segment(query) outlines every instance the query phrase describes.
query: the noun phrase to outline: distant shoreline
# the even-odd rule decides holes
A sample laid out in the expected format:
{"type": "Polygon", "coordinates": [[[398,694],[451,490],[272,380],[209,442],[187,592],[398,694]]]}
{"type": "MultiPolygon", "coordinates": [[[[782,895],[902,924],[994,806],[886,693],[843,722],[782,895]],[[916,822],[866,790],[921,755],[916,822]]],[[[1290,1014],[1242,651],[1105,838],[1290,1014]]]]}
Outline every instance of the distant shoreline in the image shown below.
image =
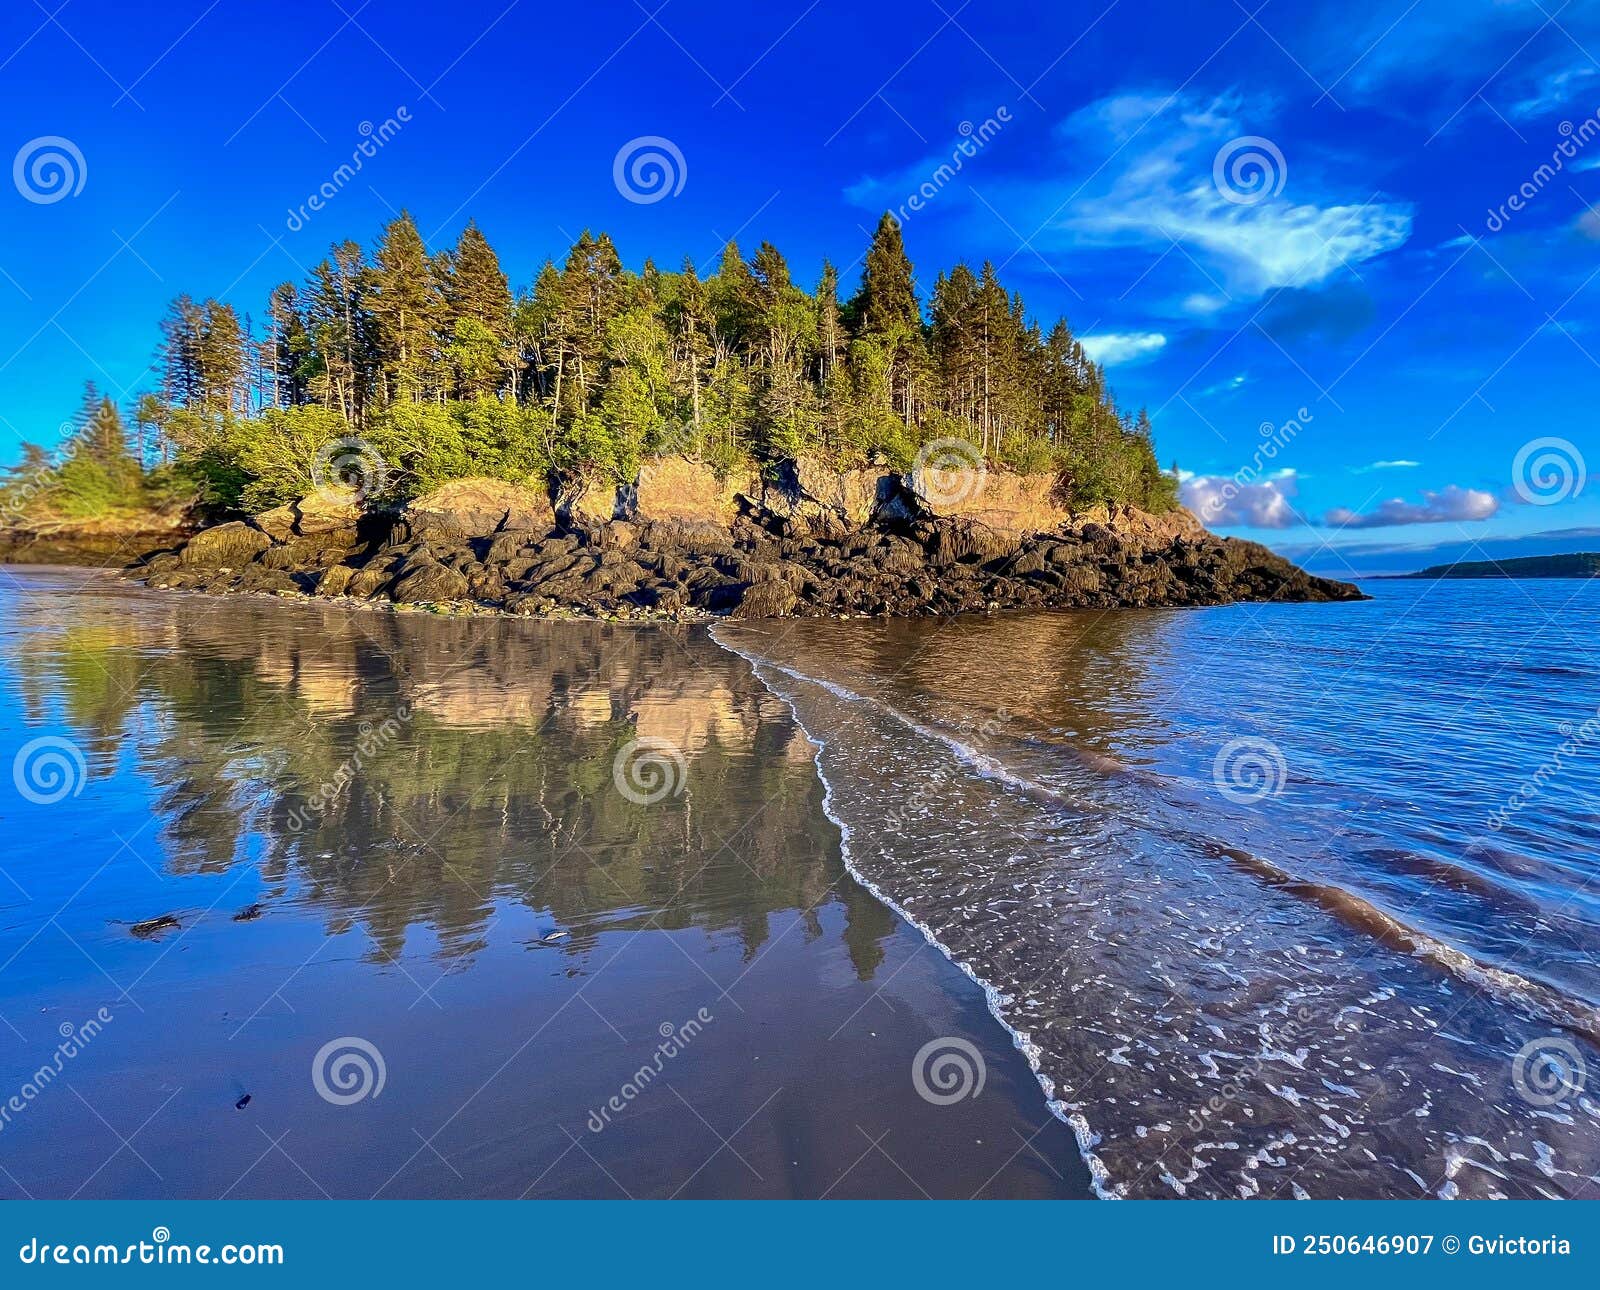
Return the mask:
{"type": "Polygon", "coordinates": [[[1583,580],[1600,575],[1600,552],[1579,552],[1558,555],[1519,557],[1498,561],[1490,560],[1466,562],[1432,566],[1413,573],[1369,575],[1374,578],[1407,580],[1432,579],[1562,579],[1583,580]]]}

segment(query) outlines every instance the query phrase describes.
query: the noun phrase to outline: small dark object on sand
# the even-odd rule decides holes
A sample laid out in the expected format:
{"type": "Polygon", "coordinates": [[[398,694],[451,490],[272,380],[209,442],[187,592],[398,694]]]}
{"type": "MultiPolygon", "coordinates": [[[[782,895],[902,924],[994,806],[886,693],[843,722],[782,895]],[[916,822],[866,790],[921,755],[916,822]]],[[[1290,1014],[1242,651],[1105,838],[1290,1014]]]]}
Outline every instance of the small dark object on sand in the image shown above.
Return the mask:
{"type": "Polygon", "coordinates": [[[165,914],[158,917],[133,923],[129,929],[131,934],[142,939],[157,936],[164,932],[182,926],[174,915],[165,914]]]}

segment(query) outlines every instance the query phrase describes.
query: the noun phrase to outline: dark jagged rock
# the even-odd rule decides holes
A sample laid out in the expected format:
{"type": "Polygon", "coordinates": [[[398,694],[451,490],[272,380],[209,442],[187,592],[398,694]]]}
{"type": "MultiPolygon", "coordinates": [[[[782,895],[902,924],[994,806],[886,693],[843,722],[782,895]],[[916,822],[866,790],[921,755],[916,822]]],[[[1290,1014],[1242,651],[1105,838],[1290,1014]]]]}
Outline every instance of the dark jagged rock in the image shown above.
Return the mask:
{"type": "Polygon", "coordinates": [[[308,594],[541,615],[560,613],[648,619],[715,616],[936,615],[1003,609],[1213,605],[1239,601],[1328,601],[1362,599],[1356,587],[1312,576],[1258,544],[1215,537],[1184,511],[1158,516],[1106,506],[1040,533],[994,527],[969,517],[936,515],[904,486],[880,485],[868,521],[858,522],[790,479],[758,496],[739,494],[736,508],[721,523],[675,516],[606,521],[587,514],[540,512],[525,489],[503,494],[476,485],[434,495],[396,515],[359,517],[302,504],[203,531],[173,552],[151,557],[132,572],[153,587],[308,594]]]}

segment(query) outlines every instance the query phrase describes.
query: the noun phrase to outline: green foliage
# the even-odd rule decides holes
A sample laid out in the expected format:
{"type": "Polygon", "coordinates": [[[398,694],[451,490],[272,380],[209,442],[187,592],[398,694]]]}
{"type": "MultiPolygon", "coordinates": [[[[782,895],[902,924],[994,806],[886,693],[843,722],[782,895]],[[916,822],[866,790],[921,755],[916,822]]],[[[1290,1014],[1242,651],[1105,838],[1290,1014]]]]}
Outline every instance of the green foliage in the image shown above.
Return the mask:
{"type": "Polygon", "coordinates": [[[248,479],[241,491],[241,504],[250,511],[264,510],[303,497],[325,482],[334,482],[327,469],[330,446],[349,434],[349,426],[339,414],[324,408],[304,407],[285,409],[270,409],[257,419],[230,423],[228,441],[234,446],[236,464],[248,479]]]}
{"type": "Polygon", "coordinates": [[[11,516],[44,515],[76,520],[100,519],[145,508],[166,500],[163,488],[152,488],[133,449],[122,415],[112,400],[103,397],[89,383],[71,434],[53,456],[37,445],[23,444],[23,461],[9,471],[0,488],[6,510],[11,516]]]}
{"type": "Polygon", "coordinates": [[[469,402],[447,404],[446,414],[457,424],[464,462],[458,473],[463,476],[493,476],[517,483],[541,483],[550,463],[545,455],[535,425],[537,414],[535,410],[508,400],[485,396],[469,402]]]}
{"type": "Polygon", "coordinates": [[[543,417],[537,410],[507,399],[484,398],[445,405],[398,403],[376,416],[364,437],[390,470],[390,492],[424,492],[452,479],[474,476],[491,476],[526,484],[541,484],[551,464],[545,448],[543,417]]]}
{"type": "Polygon", "coordinates": [[[841,307],[839,274],[825,263],[815,292],[801,287],[778,248],[763,242],[748,259],[730,242],[706,280],[687,260],[678,272],[626,269],[608,235],[583,232],[561,264],[546,263],[530,289],[514,295],[492,246],[470,223],[453,247],[432,253],[404,212],[384,228],[370,254],[353,241],[335,244],[302,284],[284,283],[271,291],[260,336],[226,303],[180,296],[162,322],[160,395],[143,398],[136,413],[144,451],[134,456],[115,410],[87,409],[79,437],[95,444],[48,466],[38,492],[81,515],[184,493],[215,509],[262,508],[302,495],[315,485],[320,460],[341,440],[355,436],[385,461],[388,491],[402,495],[472,474],[543,484],[552,470],[582,480],[630,483],[649,454],[681,452],[725,474],[779,457],[818,452],[843,466],[872,463],[908,469],[925,443],[955,437],[1015,470],[1059,474],[1061,490],[1074,502],[1130,502],[1157,510],[1175,505],[1176,481],[1157,467],[1149,417],[1127,420],[1064,320],[1043,331],[989,264],[937,274],[925,313],[899,224],[885,214],[872,236],[858,288],[841,307]],[[138,468],[142,456],[159,463],[149,477],[138,468]]]}

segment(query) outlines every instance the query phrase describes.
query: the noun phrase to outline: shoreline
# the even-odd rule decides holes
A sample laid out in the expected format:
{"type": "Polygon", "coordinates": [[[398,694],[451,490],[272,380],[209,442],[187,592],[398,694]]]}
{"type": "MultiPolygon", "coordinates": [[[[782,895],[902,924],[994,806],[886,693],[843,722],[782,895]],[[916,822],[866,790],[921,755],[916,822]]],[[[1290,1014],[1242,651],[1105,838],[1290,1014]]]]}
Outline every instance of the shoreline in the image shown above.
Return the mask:
{"type": "Polygon", "coordinates": [[[786,707],[795,723],[814,747],[813,762],[823,790],[822,809],[839,832],[841,861],[850,876],[917,933],[982,992],[989,1015],[1007,1035],[1032,1072],[1042,1092],[1048,1112],[1072,1131],[1095,1200],[1120,1199],[1108,1186],[1110,1174],[1093,1150],[1100,1140],[1081,1111],[1070,1108],[1056,1094],[1055,1082],[1043,1069],[1042,1052],[1027,1033],[1016,1028],[1006,1019],[1003,1009],[1007,996],[940,940],[932,928],[888,894],[861,869],[852,849],[852,828],[833,808],[834,788],[821,762],[827,741],[803,722],[795,702],[767,682],[762,670],[775,665],[720,640],[713,629],[707,634],[718,646],[743,659],[759,682],[786,707]]]}
{"type": "MultiPolygon", "coordinates": [[[[833,814],[855,829],[854,866],[991,991],[1008,1031],[1032,1041],[1068,1112],[1082,1111],[1081,1143],[1107,1168],[1102,1190],[1117,1195],[1287,1195],[1297,1179],[1313,1195],[1570,1194],[1593,1171],[1580,1127],[1560,1130],[1515,1099],[1481,1097],[1506,1081],[1514,1054],[1548,1035],[1561,1035],[1593,1065],[1592,967],[1576,952],[1538,964],[1515,954],[1532,918],[1552,909],[1494,870],[1492,858],[1438,849],[1431,815],[1400,836],[1384,833],[1388,810],[1323,859],[1316,840],[1334,834],[1352,781],[1299,726],[1268,728],[1287,762],[1283,800],[1237,811],[1212,754],[1240,729],[1219,699],[1231,693],[1293,693],[1292,666],[1262,689],[1238,682],[1238,667],[1274,639],[1301,631],[1326,646],[1368,644],[1406,614],[1416,591],[1386,596],[1376,624],[1368,614],[1272,609],[1250,630],[1252,615],[1040,615],[1013,623],[827,625],[749,624],[713,628],[714,638],[748,656],[816,742],[833,814]],[[1200,657],[1245,629],[1211,678],[1164,702],[1174,678],[1161,657],[1200,657]],[[1475,1134],[1500,1146],[1499,1176],[1463,1166],[1454,1145],[1475,1134]],[[1129,665],[1153,682],[1096,700],[1103,681],[1129,665]],[[1100,757],[1073,757],[1077,748],[1149,769],[1150,775],[1106,774],[1100,757]],[[1431,1072],[1413,1084],[1384,1084],[1385,1062],[1431,1072]],[[1407,920],[1422,875],[1434,899],[1407,920]],[[1368,1179],[1356,1157],[1384,1163],[1368,1179]]],[[[1465,593],[1456,606],[1426,601],[1442,623],[1464,616],[1465,593]]]]}

